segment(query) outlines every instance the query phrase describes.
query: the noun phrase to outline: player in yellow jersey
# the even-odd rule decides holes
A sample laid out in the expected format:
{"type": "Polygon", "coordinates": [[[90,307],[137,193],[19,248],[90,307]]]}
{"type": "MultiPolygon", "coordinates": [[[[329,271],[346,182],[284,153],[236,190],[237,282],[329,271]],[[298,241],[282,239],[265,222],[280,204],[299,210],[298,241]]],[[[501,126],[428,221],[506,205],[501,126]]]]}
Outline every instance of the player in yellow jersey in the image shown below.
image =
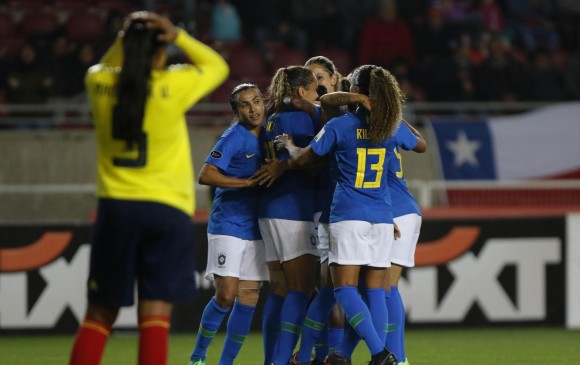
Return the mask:
{"type": "Polygon", "coordinates": [[[98,141],[98,210],[92,246],[88,287],[89,303],[84,321],[80,326],[72,351],[70,365],[97,365],[100,361],[108,336],[121,306],[132,306],[136,280],[138,295],[139,343],[139,365],[166,365],[169,322],[173,301],[191,298],[195,290],[193,229],[191,218],[195,206],[192,162],[186,123],[184,114],[193,104],[219,86],[227,77],[229,70],[227,64],[215,51],[189,36],[185,31],[176,29],[167,18],[148,12],[135,12],[126,19],[123,30],[113,45],[98,64],[89,69],[85,79],[98,141]],[[165,68],[167,43],[172,43],[183,51],[194,65],[179,65],[165,68]]]}

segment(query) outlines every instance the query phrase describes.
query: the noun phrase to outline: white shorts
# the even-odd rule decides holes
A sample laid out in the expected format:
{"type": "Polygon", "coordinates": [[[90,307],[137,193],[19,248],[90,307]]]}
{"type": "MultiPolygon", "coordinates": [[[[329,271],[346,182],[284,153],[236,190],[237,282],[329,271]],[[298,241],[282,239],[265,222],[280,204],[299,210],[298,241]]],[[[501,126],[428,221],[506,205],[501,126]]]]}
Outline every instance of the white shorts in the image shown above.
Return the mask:
{"type": "Polygon", "coordinates": [[[385,223],[372,223],[364,221],[352,221],[343,221],[334,223],[330,223],[330,239],[329,262],[330,264],[334,263],[342,265],[353,265],[377,267],[390,267],[390,257],[394,234],[394,225],[385,223]]]}
{"type": "Polygon", "coordinates": [[[320,256],[320,261],[321,263],[329,259],[329,242],[330,238],[329,229],[329,223],[319,223],[317,231],[318,235],[318,248],[320,256]]]}
{"type": "Polygon", "coordinates": [[[306,221],[299,221],[271,218],[261,218],[258,220],[260,230],[265,244],[266,258],[267,262],[278,261],[281,263],[308,254],[318,256],[317,242],[314,223],[306,221]]]}
{"type": "Polygon", "coordinates": [[[394,218],[394,220],[398,227],[401,233],[401,237],[393,242],[393,245],[391,253],[391,262],[398,265],[406,267],[414,267],[415,263],[414,258],[421,227],[422,219],[420,215],[413,213],[394,218]]]}
{"type": "Polygon", "coordinates": [[[208,233],[208,255],[205,279],[214,280],[214,274],[221,276],[236,277],[241,280],[256,281],[264,281],[269,280],[269,275],[266,263],[264,241],[260,240],[246,240],[236,237],[224,235],[216,235],[208,233]]]}

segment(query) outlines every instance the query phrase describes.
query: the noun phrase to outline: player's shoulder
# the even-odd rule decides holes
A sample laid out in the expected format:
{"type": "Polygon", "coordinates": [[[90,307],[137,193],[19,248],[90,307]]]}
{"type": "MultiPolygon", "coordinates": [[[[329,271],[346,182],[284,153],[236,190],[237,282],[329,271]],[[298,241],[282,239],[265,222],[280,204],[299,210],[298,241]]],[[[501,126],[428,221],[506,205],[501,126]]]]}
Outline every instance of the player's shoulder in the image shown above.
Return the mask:
{"type": "Polygon", "coordinates": [[[239,129],[238,131],[239,126],[237,122],[235,122],[226,128],[222,134],[222,138],[230,138],[239,135],[239,129]]]}
{"type": "Polygon", "coordinates": [[[331,128],[342,129],[346,129],[351,127],[355,125],[359,125],[361,123],[359,119],[353,114],[348,112],[333,118],[325,125],[331,128]]]}

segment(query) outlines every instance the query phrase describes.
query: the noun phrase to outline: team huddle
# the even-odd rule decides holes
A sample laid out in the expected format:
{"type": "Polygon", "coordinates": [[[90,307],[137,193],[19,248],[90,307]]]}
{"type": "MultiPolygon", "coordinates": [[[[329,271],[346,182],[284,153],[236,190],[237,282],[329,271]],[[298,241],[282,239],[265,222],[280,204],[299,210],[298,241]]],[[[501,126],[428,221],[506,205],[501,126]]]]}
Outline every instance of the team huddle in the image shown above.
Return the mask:
{"type": "Polygon", "coordinates": [[[267,103],[256,85],[243,83],[234,88],[229,99],[236,120],[223,134],[207,157],[199,178],[200,183],[217,186],[208,226],[208,255],[206,277],[216,281],[216,293],[204,310],[190,364],[205,365],[206,352],[225,315],[232,309],[227,327],[226,338],[219,364],[232,364],[248,332],[258,298],[260,282],[270,280],[270,288],[262,320],[265,364],[310,364],[312,351],[316,349],[313,363],[348,364],[360,338],[366,343],[372,356],[371,363],[393,365],[407,362],[403,347],[404,310],[396,286],[403,266],[414,266],[414,253],[421,223],[419,207],[405,186],[400,149],[424,152],[426,145],[421,135],[401,118],[404,99],[395,79],[386,69],[371,65],[358,66],[347,78],[341,78],[332,61],[322,55],[309,59],[304,66],[289,66],[276,71],[267,92],[267,103]],[[397,268],[386,273],[392,262],[397,268]],[[300,338],[299,351],[293,353],[300,338]]]}
{"type": "MultiPolygon", "coordinates": [[[[209,153],[199,175],[199,183],[217,187],[208,225],[208,253],[206,277],[215,281],[216,293],[204,310],[189,364],[204,365],[208,348],[227,313],[231,311],[219,364],[233,364],[248,333],[263,282],[270,282],[262,318],[264,365],[319,363],[348,365],[361,338],[369,349],[372,365],[394,365],[408,362],[404,350],[404,308],[397,286],[403,267],[414,267],[414,254],[421,224],[421,213],[404,180],[401,150],[425,151],[427,145],[419,132],[401,118],[405,99],[393,74],[377,65],[362,65],[343,78],[329,58],[317,55],[301,66],[293,65],[277,70],[264,94],[256,85],[245,83],[234,87],[229,99],[235,119],[209,153]]],[[[71,352],[70,365],[99,365],[109,335],[121,307],[133,304],[134,283],[138,283],[139,364],[164,365],[167,360],[169,327],[173,301],[193,298],[194,293],[192,229],[190,218],[195,205],[190,147],[184,113],[196,102],[220,85],[228,75],[228,66],[218,53],[172,25],[167,18],[146,11],[129,14],[122,32],[99,64],[90,68],[85,79],[98,142],[98,208],[92,245],[88,289],[88,307],[71,352]],[[165,67],[167,43],[179,47],[193,64],[165,67]]]]}

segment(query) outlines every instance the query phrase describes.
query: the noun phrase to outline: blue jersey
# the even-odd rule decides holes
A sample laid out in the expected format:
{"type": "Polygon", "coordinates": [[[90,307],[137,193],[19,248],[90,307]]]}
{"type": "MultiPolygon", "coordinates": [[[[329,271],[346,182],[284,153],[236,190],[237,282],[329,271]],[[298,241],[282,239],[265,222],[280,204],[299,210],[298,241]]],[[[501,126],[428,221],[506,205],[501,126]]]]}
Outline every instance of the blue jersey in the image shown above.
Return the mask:
{"type": "MultiPolygon", "coordinates": [[[[261,239],[257,220],[258,188],[223,188],[217,187],[211,211],[208,226],[207,233],[232,236],[247,240],[257,240],[261,239]]],[[[235,123],[224,132],[207,158],[205,162],[218,167],[225,176],[236,178],[246,179],[250,177],[260,168],[264,155],[260,139],[238,123],[235,123]]],[[[264,135],[263,128],[260,135],[264,135]]]]}
{"type": "Polygon", "coordinates": [[[321,212],[321,215],[319,219],[319,223],[329,223],[331,205],[338,175],[338,170],[334,156],[330,156],[327,166],[319,172],[317,182],[316,180],[315,203],[315,212],[321,212]]]}
{"type": "MultiPolygon", "coordinates": [[[[329,223],[330,208],[338,174],[336,163],[333,156],[329,156],[328,163],[327,165],[320,169],[317,175],[315,190],[315,212],[322,212],[319,221],[321,223],[329,223]]],[[[340,114],[343,115],[347,112],[340,108],[340,114]]],[[[316,131],[318,132],[320,128],[316,131]]]]}
{"type": "Polygon", "coordinates": [[[320,156],[333,152],[337,163],[338,171],[338,177],[331,208],[330,223],[348,220],[356,220],[374,223],[393,223],[391,203],[388,191],[386,168],[388,151],[386,140],[375,145],[371,144],[368,138],[368,125],[365,112],[361,111],[354,114],[349,113],[333,119],[327,123],[311,144],[313,152],[320,156]]]}
{"type": "Polygon", "coordinates": [[[414,213],[420,215],[420,209],[418,204],[408,190],[403,174],[403,170],[402,157],[400,152],[400,148],[407,150],[412,150],[418,144],[418,139],[411,131],[405,123],[400,123],[399,127],[394,135],[388,141],[389,151],[394,153],[389,154],[388,165],[388,185],[393,207],[393,216],[396,217],[414,213]]]}
{"type": "MultiPolygon", "coordinates": [[[[305,169],[287,171],[269,188],[264,189],[261,194],[258,213],[260,218],[272,218],[302,221],[312,221],[314,210],[314,180],[311,174],[305,169]]],[[[266,130],[268,154],[280,160],[286,160],[290,157],[287,151],[276,151],[273,142],[276,136],[286,133],[292,137],[296,146],[304,148],[309,145],[315,134],[313,119],[304,111],[288,111],[273,114],[267,121],[266,130]]]]}

